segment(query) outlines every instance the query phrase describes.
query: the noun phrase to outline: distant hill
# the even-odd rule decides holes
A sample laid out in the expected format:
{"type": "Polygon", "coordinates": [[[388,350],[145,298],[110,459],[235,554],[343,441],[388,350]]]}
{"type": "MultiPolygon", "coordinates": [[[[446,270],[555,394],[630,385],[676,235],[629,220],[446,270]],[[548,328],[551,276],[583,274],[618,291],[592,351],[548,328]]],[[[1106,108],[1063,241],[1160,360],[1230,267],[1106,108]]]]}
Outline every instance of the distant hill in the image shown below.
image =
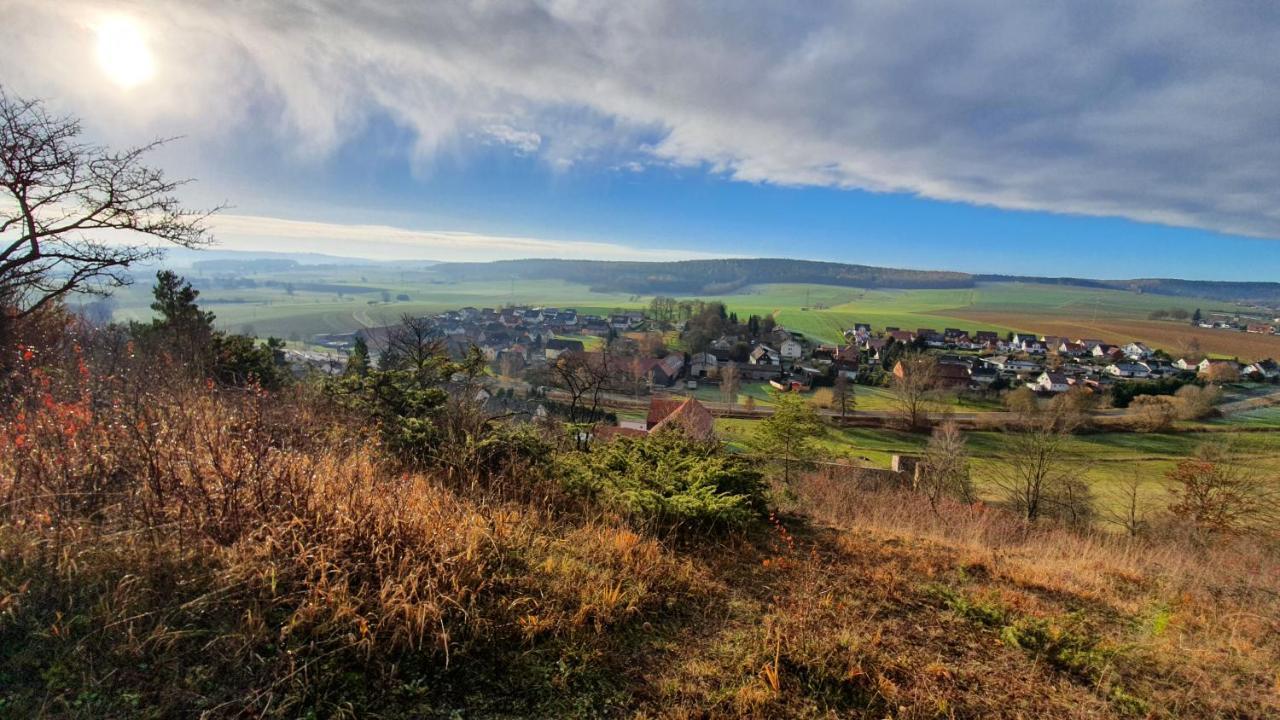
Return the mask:
{"type": "Polygon", "coordinates": [[[165,248],[163,258],[148,265],[175,268],[191,267],[207,272],[284,272],[301,269],[314,269],[318,267],[356,267],[393,265],[418,268],[428,267],[438,263],[432,260],[383,260],[312,253],[230,250],[216,248],[202,249],[175,248],[165,248]]]}
{"type": "Polygon", "coordinates": [[[1099,280],[1086,278],[1021,276],[899,269],[850,264],[783,259],[727,259],[651,262],[530,259],[474,263],[440,263],[434,267],[452,280],[491,281],[514,279],[559,279],[586,283],[594,289],[649,294],[707,295],[729,293],[749,285],[767,283],[811,283],[866,288],[901,289],[940,289],[972,287],[981,282],[1028,282],[1132,291],[1162,295],[1196,297],[1225,301],[1280,305],[1280,282],[1258,282],[1201,281],[1155,278],[1120,280],[1099,280]]]}
{"type": "Polygon", "coordinates": [[[836,263],[780,259],[724,259],[669,262],[629,262],[532,259],[478,263],[444,263],[438,266],[441,272],[456,280],[561,279],[587,283],[594,289],[651,294],[713,294],[728,293],[748,285],[763,283],[816,283],[871,288],[960,288],[973,286],[972,275],[957,272],[908,270],[836,263]]]}

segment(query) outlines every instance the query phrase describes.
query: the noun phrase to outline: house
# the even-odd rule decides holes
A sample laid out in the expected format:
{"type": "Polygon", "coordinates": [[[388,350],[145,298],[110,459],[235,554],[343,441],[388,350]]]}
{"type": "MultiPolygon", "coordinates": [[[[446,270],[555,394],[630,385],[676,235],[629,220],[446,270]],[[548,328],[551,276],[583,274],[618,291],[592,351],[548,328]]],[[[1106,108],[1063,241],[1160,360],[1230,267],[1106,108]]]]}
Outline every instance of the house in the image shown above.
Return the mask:
{"type": "Polygon", "coordinates": [[[855,346],[851,345],[837,349],[832,358],[832,363],[837,372],[842,374],[850,380],[856,380],[860,368],[861,354],[855,346]]]}
{"type": "Polygon", "coordinates": [[[789,338],[782,342],[779,347],[779,354],[783,359],[792,360],[800,359],[803,355],[803,348],[801,344],[794,339],[789,338]]]}
{"type": "Polygon", "coordinates": [[[1273,334],[1275,330],[1274,326],[1263,324],[1250,324],[1246,326],[1246,332],[1256,334],[1273,334]]]}
{"type": "Polygon", "coordinates": [[[1104,344],[1099,344],[1093,348],[1091,352],[1094,358],[1107,359],[1114,361],[1127,357],[1121,348],[1104,344]]]}
{"type": "Polygon", "coordinates": [[[1198,369],[1199,374],[1206,375],[1215,372],[1238,373],[1242,370],[1240,364],[1230,360],[1211,360],[1206,358],[1199,364],[1198,369]]]}
{"type": "Polygon", "coordinates": [[[641,377],[653,387],[667,387],[673,384],[683,372],[685,363],[683,354],[677,353],[672,353],[661,359],[645,358],[635,358],[633,368],[636,377],[641,377]]]}
{"type": "Polygon", "coordinates": [[[1055,393],[1062,393],[1067,392],[1070,388],[1070,384],[1066,375],[1056,372],[1042,372],[1039,378],[1032,388],[1040,392],[1055,393]]]}
{"type": "Polygon", "coordinates": [[[997,371],[1004,371],[1006,363],[1010,360],[1007,356],[999,355],[992,356],[981,358],[981,362],[987,367],[997,371]]]}
{"type": "Polygon", "coordinates": [[[1153,377],[1164,377],[1178,374],[1179,370],[1174,364],[1166,360],[1150,359],[1139,363],[1148,368],[1149,374],[1153,377]]]}
{"type": "Polygon", "coordinates": [[[893,330],[886,333],[888,337],[897,342],[910,344],[915,340],[915,334],[909,331],[893,330]]]}
{"type": "Polygon", "coordinates": [[[781,354],[776,350],[764,344],[758,344],[751,352],[749,356],[749,363],[755,365],[781,365],[781,354]]]}
{"type": "Polygon", "coordinates": [[[1106,367],[1104,372],[1114,377],[1126,379],[1144,379],[1149,377],[1149,371],[1147,367],[1138,363],[1124,362],[1119,362],[1106,367]]]}
{"type": "Polygon", "coordinates": [[[1243,373],[1247,375],[1261,379],[1268,380],[1276,379],[1280,378],[1280,364],[1271,359],[1260,360],[1245,367],[1243,373]]]}
{"type": "Polygon", "coordinates": [[[987,366],[1002,372],[1013,373],[1026,373],[1041,371],[1041,364],[1028,360],[1011,359],[1006,356],[993,356],[982,360],[987,366]]]}
{"type": "Polygon", "coordinates": [[[1101,340],[1090,338],[1081,338],[1076,340],[1077,344],[1084,346],[1086,350],[1091,352],[1094,348],[1104,344],[1101,340]]]}
{"type": "Polygon", "coordinates": [[[967,388],[970,382],[970,369],[967,365],[952,363],[939,363],[936,367],[937,384],[945,388],[967,388]]]}
{"type": "Polygon", "coordinates": [[[513,348],[500,351],[497,355],[495,365],[498,372],[511,376],[516,376],[525,370],[528,364],[526,358],[526,354],[522,351],[513,348]]]}
{"type": "Polygon", "coordinates": [[[1191,359],[1184,358],[1180,358],[1173,363],[1173,366],[1179,370],[1186,371],[1198,371],[1200,363],[1191,359]]]}
{"type": "Polygon", "coordinates": [[[994,345],[999,343],[999,335],[994,331],[977,331],[973,337],[976,342],[983,345],[994,345]]]}
{"type": "Polygon", "coordinates": [[[546,341],[544,348],[544,354],[547,360],[553,360],[557,358],[565,352],[581,352],[585,349],[583,342],[579,340],[573,340],[553,338],[546,341]]]}
{"type": "Polygon", "coordinates": [[[1035,334],[1015,333],[1010,346],[1028,353],[1044,353],[1044,347],[1039,338],[1035,334]]]}
{"type": "Polygon", "coordinates": [[[1056,348],[1056,352],[1060,355],[1071,357],[1078,357],[1087,353],[1088,349],[1084,344],[1076,342],[1072,342],[1065,340],[1061,340],[1056,348]]]}
{"type": "Polygon", "coordinates": [[[663,432],[677,432],[693,440],[706,441],[715,441],[714,427],[715,423],[714,417],[704,405],[694,398],[689,398],[681,402],[672,410],[651,425],[648,423],[654,419],[652,401],[649,417],[646,422],[650,433],[663,432]]]}
{"type": "Polygon", "coordinates": [[[1125,356],[1134,360],[1140,360],[1149,358],[1153,353],[1152,349],[1140,342],[1131,342],[1121,347],[1121,349],[1125,356]]]}
{"type": "Polygon", "coordinates": [[[714,354],[708,352],[694,353],[690,359],[690,364],[689,377],[694,378],[714,378],[718,376],[719,360],[714,354]]]}
{"type": "Polygon", "coordinates": [[[971,384],[981,387],[989,387],[995,382],[999,375],[998,371],[993,368],[984,366],[972,368],[970,372],[969,380],[971,384]]]}

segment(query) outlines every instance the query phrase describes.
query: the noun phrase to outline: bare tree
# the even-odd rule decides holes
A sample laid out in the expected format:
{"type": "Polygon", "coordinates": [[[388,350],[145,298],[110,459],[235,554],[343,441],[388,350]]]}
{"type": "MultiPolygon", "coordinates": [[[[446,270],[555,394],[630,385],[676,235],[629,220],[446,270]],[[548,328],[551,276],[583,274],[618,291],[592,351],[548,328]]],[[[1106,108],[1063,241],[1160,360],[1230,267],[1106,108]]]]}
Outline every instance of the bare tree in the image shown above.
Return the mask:
{"type": "Polygon", "coordinates": [[[720,370],[720,390],[723,401],[731,406],[735,405],[737,401],[737,396],[741,386],[739,370],[734,362],[730,361],[720,370]]]}
{"type": "MultiPolygon", "coordinates": [[[[551,367],[553,382],[570,394],[569,423],[579,426],[594,423],[597,418],[602,395],[612,384],[616,370],[611,352],[607,349],[597,353],[576,352],[563,352],[551,367]]],[[[589,433],[580,427],[576,435],[579,449],[587,449],[589,433]]]]}
{"type": "Polygon", "coordinates": [[[1149,517],[1150,513],[1143,495],[1143,481],[1136,470],[1132,476],[1112,490],[1110,501],[1101,516],[1105,521],[1121,528],[1131,537],[1136,537],[1144,533],[1150,525],[1149,517]]]}
{"type": "Polygon", "coordinates": [[[1263,531],[1280,529],[1280,493],[1274,480],[1263,476],[1254,469],[1236,459],[1230,445],[1209,444],[1201,447],[1194,456],[1181,461],[1166,475],[1173,485],[1170,510],[1174,515],[1190,522],[1198,529],[1210,533],[1234,533],[1263,531]]]}
{"type": "Polygon", "coordinates": [[[1046,516],[1055,516],[1079,523],[1084,522],[1090,514],[1091,506],[1087,485],[1079,479],[1086,470],[1084,459],[1074,456],[1069,450],[1070,436],[1083,419],[1071,404],[1058,398],[1047,406],[1032,405],[1017,410],[1004,439],[1004,461],[992,471],[992,482],[1000,489],[1009,505],[1031,522],[1046,516]]]}
{"type": "Polygon", "coordinates": [[[183,207],[173,193],[187,181],[168,180],[160,170],[142,164],[145,155],[167,141],[161,140],[119,152],[79,141],[82,129],[78,119],[49,115],[40,101],[13,97],[0,90],[0,185],[8,196],[0,204],[0,304],[21,319],[73,292],[101,294],[132,281],[127,271],[132,264],[158,256],[163,251],[156,246],[122,244],[119,238],[140,235],[186,247],[200,246],[211,242],[204,223],[212,211],[192,211],[183,207]]]}
{"type": "Polygon", "coordinates": [[[898,414],[903,423],[913,430],[923,427],[927,424],[928,407],[938,386],[936,359],[925,352],[912,352],[903,355],[893,369],[891,383],[891,389],[894,395],[898,414]]]}
{"type": "Polygon", "coordinates": [[[932,434],[919,467],[918,480],[916,489],[925,495],[935,513],[944,498],[950,498],[966,503],[974,503],[977,498],[970,476],[964,436],[955,423],[948,421],[938,426],[932,434]]]}
{"type": "Polygon", "coordinates": [[[440,357],[446,355],[444,339],[435,324],[430,318],[416,317],[407,314],[402,316],[400,324],[390,329],[385,336],[385,341],[382,346],[379,361],[379,366],[385,369],[396,367],[420,368],[430,364],[440,357]]]}
{"type": "Polygon", "coordinates": [[[842,371],[837,370],[832,390],[833,396],[833,405],[839,409],[841,418],[846,417],[849,410],[853,409],[856,405],[856,396],[853,388],[847,375],[842,371]]]}

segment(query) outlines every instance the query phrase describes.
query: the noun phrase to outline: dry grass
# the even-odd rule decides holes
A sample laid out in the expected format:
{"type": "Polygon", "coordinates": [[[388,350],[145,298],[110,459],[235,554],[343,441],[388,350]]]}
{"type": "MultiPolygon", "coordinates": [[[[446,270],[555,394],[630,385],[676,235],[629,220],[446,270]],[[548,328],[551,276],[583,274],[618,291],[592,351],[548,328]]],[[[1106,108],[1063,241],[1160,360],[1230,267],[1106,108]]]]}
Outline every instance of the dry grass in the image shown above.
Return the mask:
{"type": "Polygon", "coordinates": [[[0,717],[444,717],[796,717],[925,718],[1274,717],[1280,710],[1280,563],[1273,549],[1244,539],[1201,546],[1171,538],[1138,541],[1025,525],[994,509],[952,505],[936,516],[916,495],[814,474],[777,493],[784,513],[746,534],[656,537],[589,506],[567,503],[533,466],[498,482],[472,483],[404,469],[385,456],[374,438],[301,389],[278,395],[194,385],[165,368],[124,366],[100,373],[96,354],[68,352],[28,362],[0,428],[0,717]]]}
{"type": "Polygon", "coordinates": [[[1255,539],[1235,538],[1202,545],[1172,537],[1136,540],[1108,533],[1083,535],[1052,527],[1032,527],[989,507],[953,505],[936,515],[920,508],[918,499],[905,492],[859,492],[847,482],[813,474],[802,483],[803,504],[822,520],[842,528],[841,542],[856,558],[898,547],[895,553],[937,566],[917,575],[920,580],[933,576],[952,599],[945,605],[987,605],[1003,617],[997,622],[977,623],[1009,642],[1007,628],[1017,626],[1018,618],[1085,635],[1107,665],[1083,683],[1107,700],[1111,714],[1150,714],[1162,717],[1264,717],[1280,711],[1280,689],[1276,685],[1280,654],[1280,561],[1273,550],[1255,539]]]}
{"type": "Polygon", "coordinates": [[[127,378],[105,381],[44,367],[0,427],[0,669],[0,714],[131,718],[144,707],[155,717],[203,713],[210,717],[342,714],[345,708],[388,709],[410,716],[433,709],[450,686],[486,676],[495,696],[519,697],[515,689],[533,683],[530,702],[555,692],[538,673],[609,644],[620,628],[665,615],[698,584],[691,566],[657,543],[605,518],[557,519],[556,509],[454,490],[428,475],[398,471],[371,439],[350,431],[306,398],[159,383],[145,392],[127,378]],[[545,653],[528,676],[498,671],[518,667],[528,653],[545,653]]]}

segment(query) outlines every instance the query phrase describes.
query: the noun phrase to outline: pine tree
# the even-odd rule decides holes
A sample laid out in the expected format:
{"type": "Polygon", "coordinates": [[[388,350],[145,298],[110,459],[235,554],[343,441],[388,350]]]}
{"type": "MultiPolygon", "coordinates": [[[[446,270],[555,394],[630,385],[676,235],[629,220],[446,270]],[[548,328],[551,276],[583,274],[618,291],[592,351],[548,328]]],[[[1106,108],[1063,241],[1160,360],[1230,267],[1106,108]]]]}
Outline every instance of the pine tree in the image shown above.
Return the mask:
{"type": "Polygon", "coordinates": [[[370,355],[368,345],[363,336],[357,334],[355,340],[354,344],[346,365],[345,374],[363,376],[367,374],[370,368],[370,355]]]}
{"type": "Polygon", "coordinates": [[[214,337],[213,322],[216,316],[211,312],[201,310],[197,304],[199,293],[184,278],[169,270],[162,270],[157,273],[157,282],[153,289],[154,300],[150,307],[161,316],[153,320],[152,331],[166,345],[169,352],[174,353],[182,362],[193,363],[204,358],[214,337]]]}
{"type": "Polygon", "coordinates": [[[789,483],[794,470],[809,466],[816,451],[812,440],[824,431],[821,421],[810,403],[799,394],[776,392],[773,398],[773,413],[766,419],[758,423],[750,442],[753,450],[762,460],[781,465],[783,482],[789,483]]]}

